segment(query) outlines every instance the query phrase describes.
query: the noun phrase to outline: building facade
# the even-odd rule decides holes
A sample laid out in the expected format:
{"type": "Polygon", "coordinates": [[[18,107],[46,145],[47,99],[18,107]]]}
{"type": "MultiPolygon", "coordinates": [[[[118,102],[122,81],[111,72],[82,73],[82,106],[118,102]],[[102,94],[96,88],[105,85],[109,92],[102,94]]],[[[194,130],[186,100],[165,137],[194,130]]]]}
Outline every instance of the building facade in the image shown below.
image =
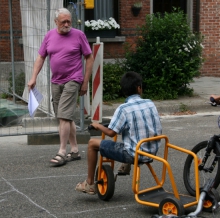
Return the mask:
{"type": "MultiPolygon", "coordinates": [[[[220,77],[220,0],[181,0],[177,1],[165,0],[139,0],[142,5],[141,9],[137,15],[132,12],[132,7],[138,0],[95,0],[96,9],[85,9],[85,20],[89,19],[104,18],[107,16],[113,16],[120,25],[120,29],[117,30],[116,37],[112,38],[100,38],[104,43],[104,59],[120,58],[124,58],[125,46],[127,42],[134,44],[136,36],[136,26],[144,25],[146,13],[147,14],[158,12],[170,11],[174,7],[181,7],[191,21],[190,25],[193,31],[200,32],[204,37],[204,46],[203,57],[205,61],[201,69],[201,76],[213,76],[220,77]]],[[[15,0],[11,1],[12,14],[11,15],[12,19],[10,22],[10,11],[9,9],[10,5],[8,0],[0,0],[0,63],[5,62],[11,62],[13,53],[14,61],[18,62],[23,60],[22,33],[21,15],[22,11],[20,9],[20,0],[15,0]],[[13,41],[11,38],[10,31],[13,31],[13,41]],[[13,42],[13,50],[12,52],[11,45],[13,42]]],[[[91,45],[95,42],[95,38],[88,38],[91,45]]]]}

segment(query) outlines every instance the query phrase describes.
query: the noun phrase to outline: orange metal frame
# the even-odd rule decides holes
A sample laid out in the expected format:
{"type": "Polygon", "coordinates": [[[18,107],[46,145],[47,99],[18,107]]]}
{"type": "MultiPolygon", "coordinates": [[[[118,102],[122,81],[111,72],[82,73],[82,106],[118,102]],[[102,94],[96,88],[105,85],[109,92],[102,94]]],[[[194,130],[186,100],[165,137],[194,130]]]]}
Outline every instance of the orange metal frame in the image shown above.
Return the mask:
{"type": "MultiPolygon", "coordinates": [[[[159,204],[144,201],[139,199],[138,195],[142,193],[143,193],[163,187],[164,182],[165,184],[166,176],[166,170],[168,173],[173,191],[174,196],[178,199],[180,199],[180,195],[178,192],[174,177],[172,172],[171,167],[167,160],[168,158],[168,150],[170,149],[174,149],[176,150],[193,156],[194,160],[195,176],[196,194],[195,201],[191,202],[182,206],[185,208],[198,204],[200,192],[199,191],[199,180],[198,163],[198,159],[196,155],[196,154],[191,151],[177,146],[170,143],[169,142],[168,137],[165,135],[161,135],[156,137],[146,138],[144,139],[139,141],[136,147],[134,166],[133,178],[132,187],[133,193],[134,191],[136,201],[141,204],[154,207],[159,207],[159,204]],[[138,155],[143,155],[163,163],[161,180],[159,179],[150,163],[146,163],[156,183],[156,185],[150,188],[140,190],[140,167],[138,163],[138,155]],[[165,141],[164,153],[164,157],[163,158],[144,152],[140,150],[140,146],[145,142],[153,141],[157,140],[161,140],[164,139],[165,141]]],[[[113,170],[114,170],[114,160],[105,158],[100,155],[99,161],[98,180],[102,179],[101,178],[101,176],[102,164],[105,162],[109,162],[113,170]]],[[[102,139],[105,139],[105,135],[106,134],[102,133],[102,139]]],[[[112,139],[117,142],[117,135],[112,139]]]]}
{"type": "Polygon", "coordinates": [[[196,154],[191,151],[177,146],[170,143],[169,142],[168,137],[165,135],[161,135],[155,137],[143,139],[144,140],[139,141],[136,148],[134,166],[133,179],[132,188],[135,195],[135,198],[138,203],[143,204],[148,206],[159,207],[159,204],[148,202],[143,201],[138,198],[138,194],[139,194],[160,188],[162,187],[166,179],[166,171],[167,171],[170,178],[170,180],[173,191],[174,196],[178,199],[180,199],[180,198],[171,168],[171,167],[167,160],[168,156],[168,150],[169,148],[174,149],[179,151],[193,156],[195,165],[194,164],[195,169],[195,173],[196,195],[196,200],[193,202],[183,205],[184,207],[185,208],[198,204],[199,198],[199,182],[198,163],[198,159],[196,155],[196,154]],[[156,186],[147,189],[141,190],[139,190],[140,178],[140,167],[138,164],[138,155],[141,155],[146,156],[163,163],[163,166],[161,180],[158,179],[158,177],[155,172],[150,163],[146,163],[156,183],[156,186]],[[164,139],[165,141],[164,156],[163,158],[144,152],[140,150],[140,146],[145,142],[157,140],[161,140],[159,139],[164,139]]]}

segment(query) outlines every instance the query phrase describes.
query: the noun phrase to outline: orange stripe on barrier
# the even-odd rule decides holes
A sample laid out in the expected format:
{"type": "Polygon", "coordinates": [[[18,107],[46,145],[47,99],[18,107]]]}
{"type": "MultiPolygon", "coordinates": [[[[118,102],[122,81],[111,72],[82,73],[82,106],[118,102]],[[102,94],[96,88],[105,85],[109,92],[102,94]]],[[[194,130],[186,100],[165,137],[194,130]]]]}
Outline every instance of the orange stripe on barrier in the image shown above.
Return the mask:
{"type": "Polygon", "coordinates": [[[95,59],[100,46],[100,43],[99,45],[95,45],[94,47],[94,51],[93,56],[94,54],[94,59],[95,59]]]}
{"type": "Polygon", "coordinates": [[[98,105],[94,114],[93,119],[94,120],[99,120],[99,115],[100,105],[98,105]]]}
{"type": "Polygon", "coordinates": [[[99,66],[96,73],[93,83],[93,99],[95,95],[98,88],[100,84],[100,66],[99,66]]]}

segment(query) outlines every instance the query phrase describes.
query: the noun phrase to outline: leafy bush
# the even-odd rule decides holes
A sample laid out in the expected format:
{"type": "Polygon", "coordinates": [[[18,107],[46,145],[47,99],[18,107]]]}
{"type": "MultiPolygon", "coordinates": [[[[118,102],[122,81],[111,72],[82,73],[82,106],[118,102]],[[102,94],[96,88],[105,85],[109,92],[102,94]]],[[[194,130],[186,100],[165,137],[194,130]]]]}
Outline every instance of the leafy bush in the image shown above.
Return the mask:
{"type": "MultiPolygon", "coordinates": [[[[24,72],[20,72],[20,73],[15,74],[15,93],[20,96],[24,95],[23,94],[24,89],[25,85],[25,74],[24,72]]],[[[11,74],[9,78],[9,93],[13,93],[13,88],[12,73],[11,74]]]]}
{"type": "Polygon", "coordinates": [[[136,42],[136,46],[130,45],[126,50],[126,69],[129,70],[135,71],[141,74],[143,78],[143,97],[154,99],[175,99],[181,94],[192,93],[187,86],[192,80],[194,76],[198,76],[200,67],[203,61],[202,57],[202,36],[199,34],[194,34],[190,28],[185,14],[181,11],[175,10],[171,13],[165,13],[164,15],[156,14],[147,15],[145,24],[142,26],[137,28],[137,33],[139,36],[136,42]]]}
{"type": "Polygon", "coordinates": [[[105,101],[110,100],[114,100],[122,96],[122,94],[120,84],[120,80],[122,76],[125,72],[123,66],[123,61],[120,62],[118,59],[115,63],[104,63],[103,68],[103,100],[105,101]]]}
{"type": "Polygon", "coordinates": [[[0,96],[1,99],[6,99],[10,96],[6,93],[1,93],[0,96]]]}

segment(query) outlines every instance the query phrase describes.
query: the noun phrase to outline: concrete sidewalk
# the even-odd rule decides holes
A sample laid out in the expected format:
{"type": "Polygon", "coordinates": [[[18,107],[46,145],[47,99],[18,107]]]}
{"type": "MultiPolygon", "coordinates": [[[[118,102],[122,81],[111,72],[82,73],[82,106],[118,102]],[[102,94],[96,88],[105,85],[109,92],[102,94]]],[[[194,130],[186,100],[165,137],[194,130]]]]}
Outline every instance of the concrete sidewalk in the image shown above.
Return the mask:
{"type": "Polygon", "coordinates": [[[175,100],[155,101],[155,105],[157,106],[159,113],[169,114],[180,111],[181,107],[185,104],[185,108],[197,113],[206,112],[218,112],[220,109],[219,107],[214,107],[209,104],[209,99],[212,94],[220,95],[220,78],[214,77],[202,77],[198,78],[194,78],[194,82],[190,83],[190,88],[193,88],[194,92],[194,93],[193,97],[181,97],[175,100]]]}
{"type": "MultiPolygon", "coordinates": [[[[194,82],[190,83],[190,88],[193,88],[195,94],[191,97],[179,97],[178,99],[170,100],[154,101],[159,113],[162,115],[166,115],[175,113],[181,111],[182,109],[186,109],[197,113],[204,112],[215,112],[220,111],[220,107],[214,107],[209,104],[208,105],[210,95],[213,94],[220,95],[220,78],[216,77],[200,77],[198,78],[194,78],[194,82]]],[[[109,106],[103,105],[103,116],[112,116],[113,112],[117,108],[119,104],[115,104],[111,106],[109,106]]]]}

